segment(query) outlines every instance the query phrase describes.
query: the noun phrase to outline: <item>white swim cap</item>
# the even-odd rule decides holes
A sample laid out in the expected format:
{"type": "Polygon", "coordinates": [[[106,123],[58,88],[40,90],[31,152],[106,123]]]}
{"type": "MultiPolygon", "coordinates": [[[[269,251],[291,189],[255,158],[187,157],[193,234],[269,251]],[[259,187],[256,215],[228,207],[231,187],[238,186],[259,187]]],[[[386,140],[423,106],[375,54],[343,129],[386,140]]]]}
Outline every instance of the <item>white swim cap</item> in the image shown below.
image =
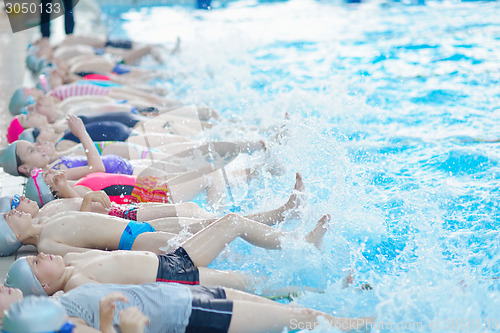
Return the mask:
{"type": "Polygon", "coordinates": [[[23,257],[16,260],[10,267],[5,280],[5,286],[17,288],[21,290],[25,296],[33,295],[42,296],[47,296],[47,294],[43,288],[41,284],[33,272],[27,261],[26,257],[23,257]]]}
{"type": "Polygon", "coordinates": [[[33,296],[28,296],[23,300],[11,305],[9,310],[5,314],[3,321],[3,327],[2,332],[7,333],[42,333],[54,332],[69,333],[73,331],[74,325],[68,321],[68,317],[62,305],[57,301],[47,297],[33,296]]]}
{"type": "MultiPolygon", "coordinates": [[[[8,256],[12,254],[23,245],[19,241],[14,233],[7,223],[2,213],[0,213],[0,256],[8,256]]],[[[10,199],[9,204],[10,206],[10,199]]]]}

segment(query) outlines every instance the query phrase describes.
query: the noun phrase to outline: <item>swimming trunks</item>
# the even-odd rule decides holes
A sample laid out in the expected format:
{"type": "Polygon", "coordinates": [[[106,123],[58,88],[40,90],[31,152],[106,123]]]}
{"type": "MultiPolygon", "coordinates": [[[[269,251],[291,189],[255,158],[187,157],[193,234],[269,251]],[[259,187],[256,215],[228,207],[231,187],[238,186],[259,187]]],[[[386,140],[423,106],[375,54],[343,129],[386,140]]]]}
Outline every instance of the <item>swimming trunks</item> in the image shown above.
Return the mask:
{"type": "Polygon", "coordinates": [[[56,97],[61,100],[65,100],[67,98],[77,96],[84,96],[88,95],[97,96],[104,96],[109,94],[109,89],[90,84],[82,84],[74,83],[72,84],[62,85],[55,88],[50,91],[47,95],[56,97]]]}
{"type": "Polygon", "coordinates": [[[184,333],[210,332],[211,333],[224,333],[228,332],[229,326],[231,321],[233,305],[233,301],[226,298],[226,294],[223,288],[217,287],[192,286],[190,289],[193,296],[192,305],[192,309],[188,324],[184,333]]]}
{"type": "MultiPolygon", "coordinates": [[[[128,175],[132,175],[134,168],[132,164],[127,160],[119,156],[115,155],[105,155],[101,157],[106,173],[123,174],[128,175]]],[[[88,165],[87,156],[62,156],[59,162],[52,166],[52,169],[56,170],[60,170],[62,165],[69,169],[88,165]]]]}
{"type": "Polygon", "coordinates": [[[131,221],[124,230],[120,240],[118,250],[131,250],[136,238],[141,234],[147,232],[155,232],[155,230],[149,223],[145,222],[141,222],[131,221]]]}
{"type": "Polygon", "coordinates": [[[134,205],[112,205],[107,215],[119,217],[125,219],[135,221],[137,221],[137,211],[139,207],[134,205]]]}
{"type": "Polygon", "coordinates": [[[126,204],[131,202],[131,194],[134,188],[136,181],[136,177],[134,176],[118,174],[110,174],[97,172],[99,173],[92,173],[84,177],[73,186],[84,186],[93,191],[104,191],[109,197],[112,202],[119,204],[126,204]]]}
{"type": "Polygon", "coordinates": [[[156,177],[152,176],[146,177],[138,177],[133,191],[131,195],[132,202],[138,203],[141,202],[153,202],[168,203],[172,203],[171,196],[167,184],[156,177]]]}
{"type": "Polygon", "coordinates": [[[158,255],[159,263],[156,281],[159,282],[171,282],[183,284],[195,285],[199,285],[199,273],[198,269],[194,264],[186,251],[181,246],[173,253],[162,255],[158,255]]]}
{"type": "Polygon", "coordinates": [[[109,38],[106,42],[105,47],[110,47],[127,49],[131,49],[132,47],[132,41],[128,40],[109,40],[109,38]]]}
{"type": "Polygon", "coordinates": [[[98,74],[99,76],[99,73],[91,72],[74,72],[73,74],[83,77],[90,75],[98,74]]]}
{"type": "Polygon", "coordinates": [[[145,121],[150,119],[143,116],[131,113],[131,112],[120,111],[120,112],[99,113],[91,115],[81,115],[77,116],[84,122],[82,123],[86,124],[104,122],[110,121],[111,122],[116,122],[121,123],[129,127],[133,127],[141,121],[145,121]]]}
{"type": "Polygon", "coordinates": [[[130,72],[131,68],[132,67],[119,63],[117,64],[116,64],[112,70],[113,73],[120,75],[125,74],[130,72]]]}
{"type": "MultiPolygon", "coordinates": [[[[85,124],[85,128],[93,141],[126,141],[129,137],[132,132],[131,128],[121,123],[113,121],[104,121],[98,122],[85,124]]],[[[69,140],[80,144],[80,141],[70,130],[66,130],[64,135],[61,140],[69,140]]]]}

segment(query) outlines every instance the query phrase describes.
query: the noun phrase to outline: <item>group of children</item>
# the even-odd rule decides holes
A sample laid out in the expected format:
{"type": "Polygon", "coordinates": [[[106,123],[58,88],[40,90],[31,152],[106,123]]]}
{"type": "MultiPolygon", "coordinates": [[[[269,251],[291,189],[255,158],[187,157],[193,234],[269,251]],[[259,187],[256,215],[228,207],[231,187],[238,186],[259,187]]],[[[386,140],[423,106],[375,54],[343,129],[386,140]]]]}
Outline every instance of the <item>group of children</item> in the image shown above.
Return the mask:
{"type": "MultiPolygon", "coordinates": [[[[165,92],[144,85],[145,80],[158,74],[126,65],[150,53],[160,60],[157,47],[122,41],[111,41],[98,36],[70,36],[54,47],[45,37],[29,46],[26,64],[38,81],[37,87],[16,89],[8,108],[14,117],[7,130],[8,146],[1,152],[0,163],[7,174],[26,178],[24,195],[14,194],[0,199],[0,256],[11,255],[24,244],[36,245],[39,255],[19,258],[10,267],[4,286],[0,286],[0,306],[3,328],[5,332],[117,332],[280,332],[298,322],[304,323],[304,327],[316,327],[321,320],[327,320],[334,327],[347,331],[366,328],[373,318],[341,318],[311,309],[283,304],[252,294],[256,289],[257,278],[234,272],[206,268],[230,242],[239,237],[256,246],[268,249],[280,249],[280,240],[287,234],[272,227],[284,220],[286,213],[297,213],[304,186],[299,173],[293,191],[286,204],[270,211],[243,216],[234,212],[221,216],[190,201],[201,192],[206,192],[207,205],[223,208],[228,195],[228,176],[245,179],[253,175],[250,169],[229,167],[243,154],[267,149],[264,141],[224,142],[204,142],[198,138],[204,129],[215,126],[219,115],[205,106],[185,106],[163,96],[165,92]]],[[[324,215],[304,240],[320,248],[330,221],[329,215],[324,215]]]]}

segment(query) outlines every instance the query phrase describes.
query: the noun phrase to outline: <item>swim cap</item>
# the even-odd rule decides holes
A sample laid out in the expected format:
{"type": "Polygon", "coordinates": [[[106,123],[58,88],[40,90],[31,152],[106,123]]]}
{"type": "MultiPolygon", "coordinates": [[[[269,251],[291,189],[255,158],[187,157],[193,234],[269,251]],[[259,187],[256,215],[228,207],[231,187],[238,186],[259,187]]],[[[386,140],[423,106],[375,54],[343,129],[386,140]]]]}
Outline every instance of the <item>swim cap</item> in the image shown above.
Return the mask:
{"type": "Polygon", "coordinates": [[[27,261],[26,256],[18,259],[10,266],[9,270],[5,279],[5,286],[17,288],[21,290],[25,296],[33,295],[42,296],[47,296],[47,295],[41,284],[34,274],[32,270],[27,261]]]}
{"type": "Polygon", "coordinates": [[[47,203],[51,201],[56,199],[52,193],[50,187],[46,183],[43,178],[42,169],[35,168],[31,173],[31,176],[28,180],[25,186],[25,196],[29,199],[37,202],[38,206],[41,208],[47,203]]]}
{"type": "Polygon", "coordinates": [[[9,105],[9,110],[12,115],[18,115],[20,112],[21,107],[25,106],[26,104],[26,97],[23,86],[21,87],[16,90],[11,98],[9,105]]]}
{"type": "Polygon", "coordinates": [[[43,68],[48,66],[50,64],[47,60],[42,58],[41,60],[40,57],[38,61],[35,65],[35,69],[34,72],[37,73],[39,73],[43,68]]]}
{"type": "Polygon", "coordinates": [[[5,333],[42,333],[55,332],[68,333],[72,332],[75,325],[70,322],[63,306],[57,301],[47,297],[33,296],[28,296],[23,300],[12,304],[6,313],[3,319],[3,327],[2,331],[5,333]]]}
{"type": "Polygon", "coordinates": [[[0,256],[8,256],[12,254],[19,249],[23,245],[19,241],[14,233],[5,220],[4,215],[0,213],[0,256]]]}
{"type": "Polygon", "coordinates": [[[33,133],[34,129],[35,128],[31,128],[23,131],[19,136],[18,140],[22,140],[27,141],[33,143],[35,143],[36,140],[33,133]]]}
{"type": "Polygon", "coordinates": [[[13,142],[5,148],[4,149],[0,151],[0,164],[3,168],[4,171],[9,174],[14,176],[18,176],[21,174],[19,174],[17,162],[16,157],[16,152],[17,142],[13,142]]]}
{"type": "Polygon", "coordinates": [[[48,78],[50,75],[50,70],[47,66],[46,68],[43,68],[41,73],[39,76],[39,81],[36,85],[36,88],[43,91],[45,93],[49,92],[51,89],[50,83],[48,82],[48,78]]]}
{"type": "Polygon", "coordinates": [[[24,131],[24,129],[20,123],[17,115],[11,122],[7,130],[7,134],[6,136],[9,143],[11,143],[19,139],[19,135],[24,131]]]}
{"type": "Polygon", "coordinates": [[[0,197],[0,214],[5,213],[11,210],[11,198],[8,196],[3,196],[5,197],[0,197]]]}
{"type": "Polygon", "coordinates": [[[26,58],[26,64],[27,68],[33,72],[36,72],[38,68],[38,62],[41,60],[34,54],[29,54],[26,58]]]}

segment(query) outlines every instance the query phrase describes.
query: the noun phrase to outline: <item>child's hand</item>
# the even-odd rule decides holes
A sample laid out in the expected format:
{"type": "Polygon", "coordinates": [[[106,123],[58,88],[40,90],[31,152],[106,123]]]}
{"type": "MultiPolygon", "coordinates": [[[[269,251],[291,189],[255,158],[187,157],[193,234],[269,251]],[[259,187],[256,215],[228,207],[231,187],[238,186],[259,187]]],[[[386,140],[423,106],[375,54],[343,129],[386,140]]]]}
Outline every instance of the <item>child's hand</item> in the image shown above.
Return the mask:
{"type": "Polygon", "coordinates": [[[59,188],[67,186],[67,179],[66,175],[64,171],[59,171],[54,174],[53,179],[54,184],[59,188]]]}
{"type": "Polygon", "coordinates": [[[49,171],[43,174],[44,181],[45,181],[52,191],[56,191],[56,193],[59,189],[57,185],[55,183],[54,178],[57,174],[57,171],[50,169],[49,171]]]}
{"type": "Polygon", "coordinates": [[[149,318],[145,315],[136,307],[130,307],[120,312],[119,316],[120,318],[120,324],[119,326],[122,333],[141,333],[145,332],[145,327],[149,322],[149,318]]]}
{"type": "Polygon", "coordinates": [[[86,130],[85,126],[82,120],[74,115],[72,114],[68,116],[67,120],[68,126],[71,131],[75,136],[79,138],[83,135],[87,133],[86,130]]]}
{"type": "Polygon", "coordinates": [[[108,195],[103,191],[92,191],[94,192],[89,192],[84,196],[86,196],[90,197],[91,201],[100,203],[105,209],[109,209],[111,206],[111,202],[108,195]]]}
{"type": "Polygon", "coordinates": [[[101,332],[106,333],[116,332],[113,327],[113,322],[116,304],[114,303],[117,301],[128,302],[128,300],[123,293],[118,292],[114,292],[109,294],[100,300],[99,306],[100,324],[100,328],[101,332]]]}

